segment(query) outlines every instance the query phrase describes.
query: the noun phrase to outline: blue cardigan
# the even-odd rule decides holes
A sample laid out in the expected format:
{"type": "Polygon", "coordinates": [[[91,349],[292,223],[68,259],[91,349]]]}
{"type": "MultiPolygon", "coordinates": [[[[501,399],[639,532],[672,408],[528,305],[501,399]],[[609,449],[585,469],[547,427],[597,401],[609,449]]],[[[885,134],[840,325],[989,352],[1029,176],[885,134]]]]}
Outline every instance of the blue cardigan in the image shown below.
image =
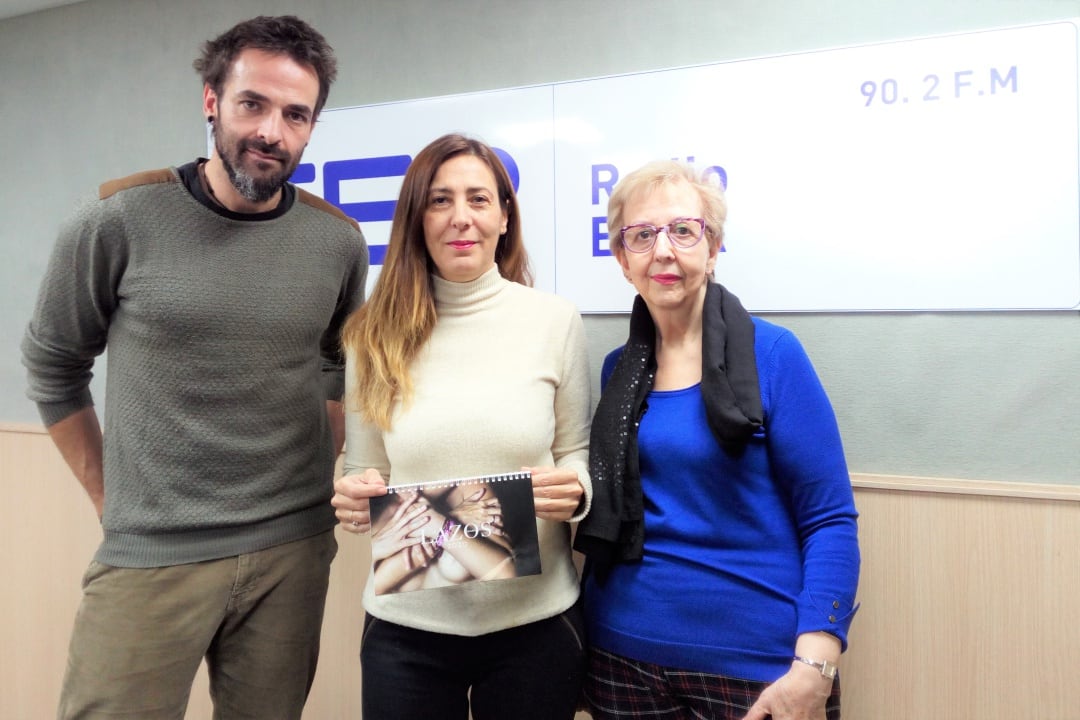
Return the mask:
{"type": "MultiPolygon", "coordinates": [[[[754,317],[756,362],[766,422],[738,458],[722,451],[708,428],[700,384],[683,390],[650,392],[637,437],[646,517],[643,561],[616,564],[602,577],[589,572],[584,584],[590,644],[614,653],[663,666],[758,681],[773,681],[789,670],[797,635],[822,630],[837,636],[846,649],[859,572],[856,511],[836,420],[827,396],[801,344],[790,331],[754,317]]],[[[601,386],[605,386],[622,348],[605,357],[601,386]]]]}

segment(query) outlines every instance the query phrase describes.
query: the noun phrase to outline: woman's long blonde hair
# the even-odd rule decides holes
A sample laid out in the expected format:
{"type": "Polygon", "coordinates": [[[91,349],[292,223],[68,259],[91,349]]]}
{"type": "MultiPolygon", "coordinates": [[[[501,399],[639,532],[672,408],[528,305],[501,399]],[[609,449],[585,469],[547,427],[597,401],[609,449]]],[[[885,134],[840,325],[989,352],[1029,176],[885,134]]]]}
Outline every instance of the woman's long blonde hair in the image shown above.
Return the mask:
{"type": "Polygon", "coordinates": [[[437,171],[447,160],[460,155],[476,156],[487,164],[495,177],[500,204],[507,215],[507,230],[499,239],[494,259],[501,275],[508,280],[531,286],[532,280],[528,257],[523,242],[517,201],[509,175],[495,151],[480,141],[458,134],[447,134],[433,141],[416,156],[407,169],[395,210],[382,271],[368,301],[349,317],[343,329],[342,342],[354,361],[355,391],[347,401],[367,421],[385,430],[390,429],[394,405],[397,400],[408,402],[414,393],[408,369],[433,330],[437,320],[431,276],[435,268],[427,251],[423,224],[430,188],[437,171]]]}

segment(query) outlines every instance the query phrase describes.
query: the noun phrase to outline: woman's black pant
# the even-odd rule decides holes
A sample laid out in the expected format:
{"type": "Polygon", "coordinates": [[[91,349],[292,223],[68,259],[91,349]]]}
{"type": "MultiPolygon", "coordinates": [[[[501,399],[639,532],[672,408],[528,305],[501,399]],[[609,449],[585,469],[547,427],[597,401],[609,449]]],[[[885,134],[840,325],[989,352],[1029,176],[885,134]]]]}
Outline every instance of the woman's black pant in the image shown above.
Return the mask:
{"type": "Polygon", "coordinates": [[[552,618],[480,636],[468,637],[416,630],[366,615],[361,652],[362,684],[362,709],[364,718],[406,720],[467,720],[471,704],[473,720],[572,720],[585,670],[583,620],[580,603],[552,618]]]}

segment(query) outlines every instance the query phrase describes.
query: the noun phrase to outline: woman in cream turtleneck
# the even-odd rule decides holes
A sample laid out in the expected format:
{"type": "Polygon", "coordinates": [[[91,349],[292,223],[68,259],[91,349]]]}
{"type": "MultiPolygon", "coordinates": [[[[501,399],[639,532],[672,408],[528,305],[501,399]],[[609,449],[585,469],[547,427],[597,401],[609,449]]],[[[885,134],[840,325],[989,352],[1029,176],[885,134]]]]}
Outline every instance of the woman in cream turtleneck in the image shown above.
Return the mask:
{"type": "MultiPolygon", "coordinates": [[[[583,323],[572,303],[532,288],[517,202],[509,176],[495,152],[485,144],[460,135],[447,135],[432,142],[415,157],[405,176],[396,209],[383,270],[369,301],[347,323],[342,338],[348,359],[345,475],[336,482],[333,503],[345,530],[358,534],[370,531],[369,497],[386,494],[386,486],[521,471],[531,471],[541,569],[539,574],[487,582],[469,582],[407,592],[376,594],[372,576],[364,592],[365,624],[361,650],[363,717],[467,719],[520,719],[555,720],[572,718],[584,667],[578,580],[571,556],[569,523],[586,515],[591,497],[588,464],[590,396],[583,323]]],[[[418,542],[403,550],[414,554],[403,563],[422,573],[433,560],[418,542]]]]}

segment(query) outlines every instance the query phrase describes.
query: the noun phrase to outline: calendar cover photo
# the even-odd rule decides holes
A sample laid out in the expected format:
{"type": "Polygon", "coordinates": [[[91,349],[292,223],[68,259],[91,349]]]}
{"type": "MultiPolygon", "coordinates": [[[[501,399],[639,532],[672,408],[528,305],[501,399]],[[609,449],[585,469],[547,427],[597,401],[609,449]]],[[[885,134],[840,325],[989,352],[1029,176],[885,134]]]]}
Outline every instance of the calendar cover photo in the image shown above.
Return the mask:
{"type": "Polygon", "coordinates": [[[531,477],[527,471],[416,484],[389,486],[387,495],[371,498],[373,576],[375,593],[379,595],[460,585],[468,582],[505,580],[541,573],[531,477]]]}

